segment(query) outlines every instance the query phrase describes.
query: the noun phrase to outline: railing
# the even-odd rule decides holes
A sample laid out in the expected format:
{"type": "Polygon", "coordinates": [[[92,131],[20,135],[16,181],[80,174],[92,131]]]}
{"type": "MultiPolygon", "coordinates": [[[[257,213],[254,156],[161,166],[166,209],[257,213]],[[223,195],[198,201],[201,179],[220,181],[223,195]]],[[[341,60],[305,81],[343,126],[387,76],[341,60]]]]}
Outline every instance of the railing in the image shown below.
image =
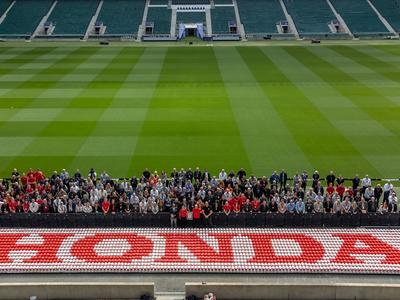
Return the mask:
{"type": "MultiPolygon", "coordinates": [[[[400,226],[400,217],[398,213],[389,213],[383,214],[379,213],[353,214],[295,214],[287,213],[283,214],[277,213],[232,213],[227,216],[225,213],[214,213],[212,216],[212,226],[217,228],[230,227],[235,228],[250,227],[254,228],[285,227],[304,227],[308,228],[313,227],[327,227],[331,228],[340,227],[350,228],[349,227],[391,226],[395,227],[400,226]]],[[[106,228],[122,227],[154,227],[161,228],[170,227],[170,214],[165,212],[156,214],[124,213],[109,214],[95,213],[88,214],[80,213],[59,214],[55,213],[41,214],[19,213],[0,215],[0,227],[25,228],[106,228]]],[[[183,227],[194,227],[193,221],[182,222],[178,221],[178,226],[183,227]]],[[[210,227],[210,223],[201,221],[195,227],[210,227]]]]}

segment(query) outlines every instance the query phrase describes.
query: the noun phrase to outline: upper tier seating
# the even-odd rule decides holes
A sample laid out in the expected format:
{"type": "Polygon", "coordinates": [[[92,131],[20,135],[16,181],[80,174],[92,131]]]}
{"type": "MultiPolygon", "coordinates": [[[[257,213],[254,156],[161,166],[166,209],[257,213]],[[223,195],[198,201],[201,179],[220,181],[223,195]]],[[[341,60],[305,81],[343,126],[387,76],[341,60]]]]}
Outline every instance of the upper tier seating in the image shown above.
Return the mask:
{"type": "Polygon", "coordinates": [[[52,13],[49,17],[48,21],[53,22],[55,25],[54,35],[64,35],[83,36],[85,33],[90,21],[96,10],[98,6],[99,2],[98,0],[87,0],[83,1],[77,0],[59,0],[55,8],[52,13]]]}
{"type": "Polygon", "coordinates": [[[214,0],[214,3],[217,4],[233,4],[233,1],[231,0],[214,0]]]}
{"type": "Polygon", "coordinates": [[[177,12],[177,24],[182,23],[203,23],[203,25],[206,21],[206,17],[204,12],[177,12]]]}
{"type": "Polygon", "coordinates": [[[280,4],[278,0],[237,0],[241,21],[245,28],[246,33],[260,33],[277,34],[278,32],[276,24],[281,21],[285,21],[286,19],[284,13],[280,4]]]}
{"type": "Polygon", "coordinates": [[[335,7],[339,14],[341,15],[351,31],[356,35],[365,35],[388,34],[388,30],[379,19],[368,3],[364,0],[330,0],[335,7]]]}
{"type": "Polygon", "coordinates": [[[11,0],[4,0],[0,1],[0,18],[3,14],[8,8],[12,2],[11,0]]]}
{"type": "MultiPolygon", "coordinates": [[[[8,13],[6,18],[0,26],[0,35],[6,36],[9,35],[16,36],[27,37],[31,36],[37,27],[44,15],[46,15],[52,4],[52,0],[18,0],[14,5],[8,13]]],[[[9,4],[7,0],[6,2],[9,4]]]]}
{"type": "Polygon", "coordinates": [[[374,5],[385,18],[392,26],[397,32],[400,32],[400,0],[371,0],[374,5]]]}
{"type": "Polygon", "coordinates": [[[103,4],[102,8],[97,20],[103,22],[106,27],[105,34],[112,35],[137,34],[140,23],[142,22],[145,2],[141,0],[106,0],[103,4]]]}
{"type": "Polygon", "coordinates": [[[153,5],[168,5],[168,0],[150,0],[150,3],[148,4],[153,5]]]}
{"type": "Polygon", "coordinates": [[[236,19],[234,9],[233,7],[215,7],[217,8],[211,10],[212,26],[213,33],[217,34],[221,34],[230,33],[229,30],[229,22],[233,21],[234,22],[236,23],[236,19]]]}
{"type": "Polygon", "coordinates": [[[337,19],[328,5],[326,1],[295,0],[284,0],[284,2],[289,14],[290,14],[294,21],[297,29],[299,33],[314,33],[321,34],[332,33],[328,25],[331,21],[337,19]]]}
{"type": "Polygon", "coordinates": [[[208,0],[172,0],[172,4],[175,5],[181,5],[188,4],[192,5],[199,4],[210,4],[210,1],[208,0]]]}
{"type": "Polygon", "coordinates": [[[148,12],[147,18],[147,22],[153,22],[154,24],[153,33],[156,34],[170,34],[171,22],[171,10],[163,7],[149,7],[148,12]]]}

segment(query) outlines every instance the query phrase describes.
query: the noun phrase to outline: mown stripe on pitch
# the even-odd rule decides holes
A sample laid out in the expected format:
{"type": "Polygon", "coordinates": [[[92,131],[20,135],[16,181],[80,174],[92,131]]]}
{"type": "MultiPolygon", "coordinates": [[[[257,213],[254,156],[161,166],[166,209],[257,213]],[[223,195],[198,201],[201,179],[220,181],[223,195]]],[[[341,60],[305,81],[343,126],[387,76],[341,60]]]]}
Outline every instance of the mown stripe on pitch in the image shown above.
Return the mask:
{"type": "Polygon", "coordinates": [[[388,53],[396,56],[400,56],[400,49],[398,45],[373,45],[370,47],[376,47],[376,48],[388,53]]]}
{"type": "MultiPolygon", "coordinates": [[[[94,134],[103,122],[102,117],[110,110],[115,96],[142,57],[145,50],[144,48],[121,48],[121,50],[109,65],[99,73],[93,81],[87,86],[86,90],[94,89],[99,89],[99,93],[102,93],[100,88],[103,84],[107,85],[110,74],[110,68],[112,69],[111,76],[116,76],[116,80],[112,81],[112,86],[107,86],[111,91],[108,95],[107,100],[100,110],[99,117],[94,125],[85,137],[84,141],[80,146],[75,157],[74,161],[70,163],[71,168],[76,167],[97,168],[97,165],[92,165],[90,161],[81,158],[91,155],[95,157],[100,156],[104,156],[109,157],[108,161],[108,165],[113,167],[114,172],[119,169],[118,173],[112,174],[115,176],[122,176],[127,172],[129,159],[125,164],[120,164],[116,165],[116,162],[111,161],[115,155],[109,155],[107,154],[129,146],[129,150],[136,144],[136,137],[129,135],[117,141],[111,138],[107,138],[94,134]],[[118,69],[114,69],[115,65],[119,65],[118,69]]],[[[80,102],[85,100],[78,97],[70,104],[74,106],[80,102]]],[[[120,117],[117,113],[114,117],[116,122],[120,117]]],[[[115,136],[121,135],[115,131],[115,136]]],[[[124,156],[128,155],[125,151],[124,156]]],[[[110,172],[110,168],[106,171],[110,172]]]]}
{"type": "Polygon", "coordinates": [[[170,171],[173,167],[186,169],[198,166],[204,169],[209,169],[214,174],[222,168],[229,168],[236,169],[240,167],[251,169],[227,96],[212,48],[169,48],[163,64],[158,82],[135,151],[131,168],[132,172],[137,174],[145,168],[170,171]],[[219,112],[226,128],[232,132],[234,136],[217,135],[219,131],[210,130],[209,126],[204,126],[204,132],[210,134],[206,136],[199,136],[203,126],[208,120],[207,115],[216,111],[219,112]],[[183,111],[191,110],[198,113],[199,118],[187,119],[189,118],[179,119],[183,111]],[[155,117],[165,113],[159,129],[153,124],[155,117]],[[203,99],[211,100],[217,105],[206,108],[202,104],[203,99]],[[174,131],[169,132],[162,124],[173,124],[177,122],[174,131]]]}
{"type": "Polygon", "coordinates": [[[362,65],[376,73],[381,75],[386,78],[394,81],[395,82],[400,83],[400,71],[399,66],[384,62],[384,61],[372,56],[358,50],[354,47],[348,46],[331,46],[330,48],[339,54],[350,59],[359,64],[362,65]]]}
{"type": "MultiPolygon", "coordinates": [[[[65,166],[65,164],[62,165],[58,164],[52,164],[56,162],[54,158],[47,161],[47,164],[42,162],[47,160],[37,159],[30,161],[24,158],[24,154],[29,156],[34,149],[31,149],[32,144],[38,139],[40,133],[34,137],[36,137],[24,150],[19,153],[10,153],[11,156],[14,156],[12,160],[7,159],[7,162],[3,164],[0,168],[0,174],[4,176],[8,176],[11,169],[15,167],[22,169],[26,169],[32,167],[40,168],[48,171],[52,170],[56,168],[61,168],[65,166]]],[[[88,59],[97,52],[101,48],[82,48],[86,50],[80,52],[79,49],[74,48],[70,49],[71,53],[54,64],[47,69],[55,68],[55,65],[62,63],[75,55],[77,53],[83,53],[78,60],[74,60],[75,64],[73,65],[69,65],[68,71],[73,72],[76,67],[81,63],[88,59]]],[[[58,84],[62,77],[55,76],[53,80],[48,84],[47,89],[55,88],[58,84]]],[[[30,103],[28,103],[27,107],[34,101],[40,101],[40,94],[33,96],[37,98],[32,98],[30,103]]],[[[46,150],[44,146],[42,155],[46,158],[46,150]]],[[[68,160],[67,158],[64,159],[60,158],[60,161],[64,162],[68,160]]],[[[48,126],[48,125],[42,129],[44,130],[48,126]]],[[[47,70],[43,70],[40,72],[44,72],[47,70]]],[[[49,122],[51,120],[46,120],[49,122]]],[[[31,125],[34,126],[34,123],[31,125]]]]}
{"type": "MultiPolygon", "coordinates": [[[[3,122],[10,120],[23,109],[31,106],[35,101],[45,90],[36,89],[32,90],[30,89],[31,85],[30,81],[25,82],[20,82],[18,85],[2,96],[3,99],[9,99],[8,101],[11,107],[7,107],[9,113],[7,115],[7,119],[3,119],[3,122]],[[13,100],[17,95],[19,100],[22,99],[22,101],[13,100]],[[30,91],[28,93],[22,93],[26,90],[30,91]],[[19,95],[23,94],[23,98],[19,95]]],[[[37,74],[32,76],[30,80],[34,80],[33,81],[43,73],[53,68],[58,64],[61,63],[69,57],[67,56],[73,55],[74,52],[70,53],[66,53],[66,56],[58,60],[44,70],[40,70],[37,74]]],[[[49,89],[57,83],[59,78],[55,75],[47,84],[46,89],[49,89]]],[[[52,48],[52,50],[45,52],[40,52],[36,59],[53,52],[57,51],[57,48],[52,48]]],[[[29,63],[33,61],[30,59],[29,63]]],[[[41,47],[37,49],[42,49],[41,47]]],[[[69,52],[73,50],[72,48],[69,52]]]]}
{"type": "Polygon", "coordinates": [[[358,151],[355,156],[344,157],[343,160],[348,163],[346,169],[336,170],[341,172],[346,176],[353,176],[355,172],[376,176],[385,174],[386,169],[379,163],[375,160],[375,156],[382,153],[382,146],[378,143],[370,143],[370,139],[379,141],[381,139],[386,140],[392,138],[393,134],[377,122],[371,120],[367,114],[352,103],[350,99],[342,95],[327,82],[326,82],[311,70],[309,65],[305,65],[289,54],[287,49],[277,47],[268,50],[268,54],[275,63],[286,75],[321,112],[331,124],[340,130],[342,134],[358,151]],[[368,125],[368,131],[359,131],[358,124],[368,125]]]}
{"type": "MultiPolygon", "coordinates": [[[[315,48],[299,48],[287,49],[290,54],[297,58],[305,64],[310,65],[310,69],[319,75],[323,79],[328,82],[342,94],[352,100],[352,102],[367,113],[371,119],[373,119],[380,123],[398,137],[400,137],[400,123],[397,118],[400,114],[400,107],[389,100],[383,94],[378,92],[373,86],[373,82],[365,81],[362,77],[366,75],[368,69],[362,66],[360,67],[363,71],[359,77],[351,76],[345,69],[358,67],[358,64],[330,49],[326,48],[319,48],[318,52],[315,48]],[[332,64],[331,59],[343,58],[346,66],[332,64]]],[[[371,73],[371,78],[374,78],[372,70],[371,73]]]]}
{"type": "Polygon", "coordinates": [[[213,49],[216,54],[220,72],[222,76],[241,135],[248,156],[252,165],[252,169],[256,175],[260,176],[268,174],[274,170],[280,171],[282,167],[291,173],[300,170],[313,168],[305,155],[295,142],[293,137],[263,91],[259,84],[238,52],[237,48],[231,47],[219,47],[213,49]]]}
{"type": "Polygon", "coordinates": [[[257,79],[276,110],[291,132],[295,140],[313,165],[322,172],[326,172],[331,169],[340,170],[347,169],[348,165],[344,158],[357,155],[358,151],[353,147],[337,128],[333,126],[302,92],[278,68],[268,55],[268,48],[246,48],[242,47],[239,51],[253,73],[254,77],[257,79]],[[333,147],[333,143],[338,146],[333,147]]]}

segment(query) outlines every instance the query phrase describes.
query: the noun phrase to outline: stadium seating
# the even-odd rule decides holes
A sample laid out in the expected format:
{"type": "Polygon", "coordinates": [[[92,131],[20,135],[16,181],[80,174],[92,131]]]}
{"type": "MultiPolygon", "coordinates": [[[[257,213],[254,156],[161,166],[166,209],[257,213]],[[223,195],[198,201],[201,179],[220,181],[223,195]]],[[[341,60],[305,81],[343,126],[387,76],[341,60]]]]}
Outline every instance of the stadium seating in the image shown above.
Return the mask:
{"type": "Polygon", "coordinates": [[[234,9],[233,7],[215,7],[217,8],[211,10],[212,26],[213,33],[218,34],[223,34],[230,33],[229,30],[229,22],[232,22],[236,23],[236,18],[235,14],[234,9]]]}
{"type": "Polygon", "coordinates": [[[331,21],[337,19],[328,5],[326,1],[320,1],[300,0],[284,0],[284,2],[289,14],[290,14],[294,21],[299,34],[305,34],[303,33],[311,34],[315,33],[317,34],[321,34],[332,33],[328,26],[331,21]]]}
{"type": "Polygon", "coordinates": [[[148,4],[153,5],[168,5],[168,0],[150,0],[150,3],[148,4]]]}
{"type": "Polygon", "coordinates": [[[276,25],[278,22],[286,20],[284,13],[282,9],[278,0],[267,0],[263,1],[257,0],[237,0],[241,21],[245,28],[246,33],[269,34],[278,34],[277,26],[276,25]]]}
{"type": "Polygon", "coordinates": [[[0,18],[3,14],[8,8],[12,2],[11,0],[8,0],[4,1],[0,1],[0,18]]]}
{"type": "Polygon", "coordinates": [[[147,23],[154,23],[153,34],[170,34],[171,22],[171,10],[163,7],[149,7],[148,12],[147,19],[147,23]]]}
{"type": "Polygon", "coordinates": [[[400,237],[390,229],[282,229],[210,229],[184,230],[134,228],[96,229],[88,228],[85,229],[28,229],[24,230],[0,229],[0,269],[2,273],[47,272],[130,272],[134,271],[149,272],[232,272],[255,273],[339,273],[380,274],[399,274],[399,263],[397,259],[400,251],[395,248],[399,243],[400,237]]]}
{"type": "Polygon", "coordinates": [[[208,0],[172,0],[172,4],[175,5],[183,5],[187,4],[191,5],[198,4],[210,4],[210,1],[208,0]]]}
{"type": "MultiPolygon", "coordinates": [[[[0,36],[30,37],[35,30],[39,23],[43,17],[48,11],[52,3],[52,0],[20,0],[22,1],[17,1],[10,11],[8,12],[7,16],[3,22],[0,26],[0,36]]],[[[7,1],[3,1],[7,4],[10,3],[7,1]]]]}
{"type": "Polygon", "coordinates": [[[381,22],[376,14],[365,0],[330,0],[338,12],[342,16],[349,28],[352,33],[359,36],[378,35],[382,34],[389,35],[389,33],[387,29],[382,22],[381,22]]]}
{"type": "Polygon", "coordinates": [[[103,23],[106,28],[105,35],[117,35],[136,34],[140,25],[142,21],[145,2],[141,0],[105,0],[102,7],[101,11],[96,21],[104,22],[103,23]]]}
{"type": "Polygon", "coordinates": [[[182,23],[203,23],[203,25],[206,21],[206,17],[204,12],[177,12],[177,24],[182,23]]]}
{"type": "Polygon", "coordinates": [[[373,4],[379,11],[382,15],[392,26],[397,32],[400,32],[400,0],[384,0],[386,1],[378,0],[371,0],[373,4]]]}
{"type": "Polygon", "coordinates": [[[234,2],[231,0],[214,0],[214,4],[218,4],[216,5],[223,4],[231,4],[234,2]]]}
{"type": "Polygon", "coordinates": [[[54,35],[69,36],[79,37],[84,35],[91,19],[95,12],[98,6],[99,2],[98,0],[88,0],[84,1],[74,0],[59,0],[55,8],[52,13],[49,17],[48,21],[53,22],[55,25],[54,35]]]}

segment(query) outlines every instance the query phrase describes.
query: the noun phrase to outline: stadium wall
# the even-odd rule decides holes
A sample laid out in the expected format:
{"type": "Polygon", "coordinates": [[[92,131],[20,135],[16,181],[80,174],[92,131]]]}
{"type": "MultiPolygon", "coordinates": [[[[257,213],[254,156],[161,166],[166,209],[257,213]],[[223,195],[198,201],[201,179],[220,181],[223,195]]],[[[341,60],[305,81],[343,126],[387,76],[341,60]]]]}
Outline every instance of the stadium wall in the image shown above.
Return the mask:
{"type": "Polygon", "coordinates": [[[217,295],[222,295],[221,299],[254,299],[277,300],[289,300],[293,299],[312,300],[352,300],[356,299],[371,300],[397,300],[400,290],[400,285],[396,284],[342,284],[344,283],[337,284],[333,283],[329,285],[324,285],[312,283],[294,284],[282,283],[278,284],[240,283],[187,283],[185,286],[187,296],[195,295],[197,297],[201,297],[205,294],[211,291],[218,291],[217,295]]]}
{"type": "Polygon", "coordinates": [[[72,282],[48,282],[38,283],[26,282],[24,283],[0,283],[0,299],[10,300],[19,299],[30,299],[31,296],[35,296],[39,299],[123,299],[138,299],[144,294],[154,297],[154,284],[150,283],[114,282],[110,283],[104,282],[86,282],[82,283],[72,282]]]}

